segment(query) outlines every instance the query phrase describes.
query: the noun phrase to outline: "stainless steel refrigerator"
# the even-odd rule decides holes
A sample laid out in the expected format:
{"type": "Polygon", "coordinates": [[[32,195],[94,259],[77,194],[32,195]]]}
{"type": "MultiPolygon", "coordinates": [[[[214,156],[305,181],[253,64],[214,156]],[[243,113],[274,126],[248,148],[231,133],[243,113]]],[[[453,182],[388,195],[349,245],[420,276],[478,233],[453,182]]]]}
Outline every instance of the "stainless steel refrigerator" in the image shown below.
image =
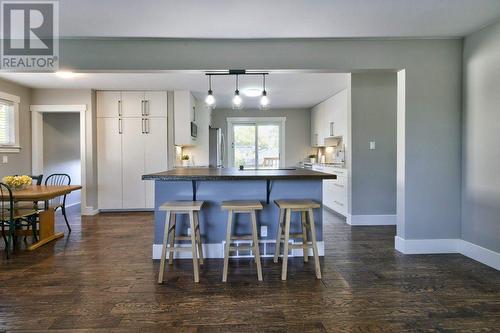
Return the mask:
{"type": "Polygon", "coordinates": [[[221,128],[209,128],[209,167],[223,167],[223,165],[225,154],[225,142],[223,133],[221,128]]]}

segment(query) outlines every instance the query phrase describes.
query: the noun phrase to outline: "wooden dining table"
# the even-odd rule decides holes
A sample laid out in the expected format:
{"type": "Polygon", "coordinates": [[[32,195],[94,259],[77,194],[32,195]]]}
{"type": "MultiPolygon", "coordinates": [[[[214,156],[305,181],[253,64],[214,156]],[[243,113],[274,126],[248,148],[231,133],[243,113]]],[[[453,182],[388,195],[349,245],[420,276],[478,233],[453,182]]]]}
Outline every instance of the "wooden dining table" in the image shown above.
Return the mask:
{"type": "MultiPolygon", "coordinates": [[[[19,202],[39,202],[37,201],[49,202],[50,200],[60,196],[65,195],[82,188],[80,185],[32,185],[21,189],[12,191],[13,200],[15,204],[19,202]]],[[[34,250],[56,239],[63,237],[64,233],[55,231],[55,209],[46,204],[44,210],[39,211],[39,226],[38,230],[39,236],[37,242],[28,247],[28,250],[34,250]]],[[[15,233],[18,235],[30,235],[32,231],[26,230],[19,230],[15,233]]],[[[2,200],[6,199],[5,194],[0,199],[2,200]]]]}

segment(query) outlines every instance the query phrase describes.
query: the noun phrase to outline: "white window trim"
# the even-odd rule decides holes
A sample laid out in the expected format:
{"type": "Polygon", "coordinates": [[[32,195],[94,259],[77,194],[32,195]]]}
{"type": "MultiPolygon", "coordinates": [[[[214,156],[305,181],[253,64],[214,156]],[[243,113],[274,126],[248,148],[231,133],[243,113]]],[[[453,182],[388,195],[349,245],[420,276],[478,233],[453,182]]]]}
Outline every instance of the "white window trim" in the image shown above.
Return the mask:
{"type": "Polygon", "coordinates": [[[280,168],[285,167],[285,158],[286,160],[285,151],[285,139],[286,117],[226,117],[227,125],[227,138],[228,136],[227,145],[228,156],[227,165],[230,167],[235,167],[234,164],[233,157],[234,151],[232,150],[233,134],[232,128],[234,124],[243,123],[253,123],[257,124],[276,123],[280,123],[280,168]]]}
{"type": "Polygon", "coordinates": [[[0,153],[19,153],[21,149],[19,137],[19,109],[20,97],[15,95],[9,94],[4,92],[0,92],[0,99],[8,101],[12,103],[14,107],[14,125],[15,141],[14,145],[0,145],[0,153]]]}

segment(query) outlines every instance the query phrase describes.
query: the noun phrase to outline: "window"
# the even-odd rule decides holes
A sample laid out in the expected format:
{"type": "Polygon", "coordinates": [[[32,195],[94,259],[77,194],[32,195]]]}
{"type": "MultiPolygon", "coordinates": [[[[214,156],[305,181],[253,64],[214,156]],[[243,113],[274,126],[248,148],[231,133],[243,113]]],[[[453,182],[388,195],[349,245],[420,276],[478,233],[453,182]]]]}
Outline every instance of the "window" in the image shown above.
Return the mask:
{"type": "Polygon", "coordinates": [[[0,93],[0,152],[20,152],[19,142],[18,109],[19,97],[3,93],[0,93]]]}
{"type": "Polygon", "coordinates": [[[229,166],[237,167],[242,166],[246,169],[274,169],[282,167],[284,164],[283,152],[284,148],[284,126],[285,118],[273,117],[244,117],[238,118],[228,118],[229,144],[229,166]]]}

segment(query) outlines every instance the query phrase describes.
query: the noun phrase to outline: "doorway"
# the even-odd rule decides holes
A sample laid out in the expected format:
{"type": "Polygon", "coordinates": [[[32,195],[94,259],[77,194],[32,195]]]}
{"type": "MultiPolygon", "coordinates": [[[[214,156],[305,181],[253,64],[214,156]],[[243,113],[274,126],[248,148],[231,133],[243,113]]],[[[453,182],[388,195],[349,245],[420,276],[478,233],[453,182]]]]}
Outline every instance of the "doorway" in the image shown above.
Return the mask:
{"type": "Polygon", "coordinates": [[[229,166],[234,167],[238,167],[242,166],[246,169],[277,169],[284,166],[284,127],[285,117],[272,117],[256,118],[228,118],[228,136],[229,166]]]}

